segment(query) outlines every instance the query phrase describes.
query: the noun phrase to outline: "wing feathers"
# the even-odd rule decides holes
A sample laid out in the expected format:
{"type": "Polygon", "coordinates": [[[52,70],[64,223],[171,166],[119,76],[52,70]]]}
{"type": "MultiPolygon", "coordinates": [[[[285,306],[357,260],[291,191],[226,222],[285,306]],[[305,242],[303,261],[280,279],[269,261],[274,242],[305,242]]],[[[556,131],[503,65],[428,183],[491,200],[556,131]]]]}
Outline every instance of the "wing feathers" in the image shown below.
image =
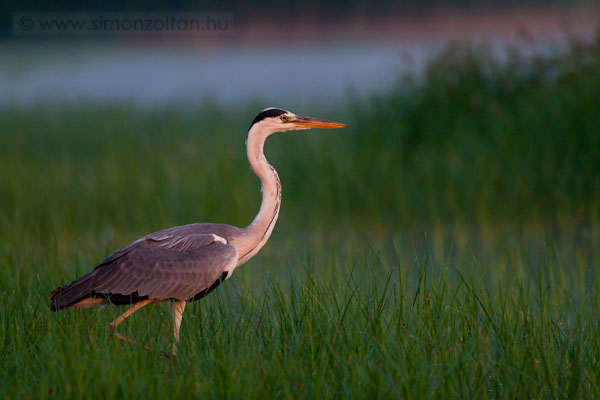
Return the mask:
{"type": "Polygon", "coordinates": [[[64,308],[86,297],[113,294],[117,295],[145,297],[152,299],[176,299],[180,300],[191,299],[199,293],[209,288],[220,278],[224,271],[230,271],[237,265],[238,255],[237,249],[220,236],[212,234],[190,234],[183,236],[172,233],[168,230],[149,235],[118,251],[104,260],[101,264],[88,274],[68,285],[58,288],[50,294],[53,309],[64,308]]]}

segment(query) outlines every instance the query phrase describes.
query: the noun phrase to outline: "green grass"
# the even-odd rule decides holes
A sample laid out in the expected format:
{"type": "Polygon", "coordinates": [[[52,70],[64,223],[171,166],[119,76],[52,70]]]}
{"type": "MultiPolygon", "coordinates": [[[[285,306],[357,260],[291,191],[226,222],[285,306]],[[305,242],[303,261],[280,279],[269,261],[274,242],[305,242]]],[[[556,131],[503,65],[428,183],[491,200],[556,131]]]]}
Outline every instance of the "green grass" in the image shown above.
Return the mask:
{"type": "MultiPolygon", "coordinates": [[[[549,398],[566,397],[597,398],[600,393],[598,374],[600,350],[599,297],[600,256],[597,247],[600,231],[574,232],[550,239],[544,232],[534,231],[514,237],[489,231],[484,237],[437,229],[424,235],[397,235],[375,249],[368,249],[358,240],[316,240],[278,235],[261,256],[236,272],[233,278],[205,300],[188,306],[184,318],[179,356],[173,360],[105,337],[104,326],[119,314],[119,310],[72,310],[56,314],[49,312],[46,295],[52,285],[69,279],[77,262],[88,266],[101,256],[100,250],[79,255],[67,245],[50,240],[48,251],[22,249],[10,274],[5,271],[0,319],[3,362],[1,391],[10,398],[63,396],[76,398],[179,397],[245,398],[280,397],[340,397],[549,398]],[[73,251],[69,256],[57,257],[59,251],[73,251]]],[[[167,350],[171,332],[169,307],[165,304],[138,311],[121,329],[156,350],[167,350]]]]}
{"type": "MultiPolygon", "coordinates": [[[[197,221],[247,225],[257,211],[260,199],[259,184],[245,161],[243,141],[246,127],[259,105],[234,113],[222,109],[142,111],[122,106],[73,106],[61,108],[5,109],[0,116],[0,394],[4,398],[225,398],[600,398],[600,229],[598,207],[600,203],[600,50],[576,44],[567,54],[532,62],[515,57],[503,66],[489,60],[484,53],[452,49],[433,63],[422,82],[400,80],[397,91],[319,112],[315,116],[348,122],[346,131],[299,133],[274,136],[266,146],[267,156],[280,173],[283,186],[282,214],[271,240],[259,254],[205,300],[190,304],[185,312],[178,358],[172,359],[107,338],[103,328],[123,310],[119,308],[50,312],[47,295],[53,288],[83,274],[109,253],[146,233],[169,226],[197,221]]],[[[172,332],[169,305],[162,304],[139,311],[122,326],[122,331],[158,351],[168,349],[172,332]]]]}

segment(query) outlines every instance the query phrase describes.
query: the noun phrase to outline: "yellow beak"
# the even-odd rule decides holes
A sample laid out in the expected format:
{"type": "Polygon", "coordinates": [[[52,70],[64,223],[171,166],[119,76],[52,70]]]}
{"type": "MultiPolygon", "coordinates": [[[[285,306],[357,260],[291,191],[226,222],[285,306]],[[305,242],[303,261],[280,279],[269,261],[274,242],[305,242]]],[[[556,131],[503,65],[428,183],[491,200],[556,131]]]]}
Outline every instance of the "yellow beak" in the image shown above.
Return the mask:
{"type": "Polygon", "coordinates": [[[315,118],[296,115],[294,119],[291,122],[299,128],[304,129],[319,128],[328,129],[339,128],[343,128],[347,126],[345,124],[332,121],[316,119],[315,118]]]}

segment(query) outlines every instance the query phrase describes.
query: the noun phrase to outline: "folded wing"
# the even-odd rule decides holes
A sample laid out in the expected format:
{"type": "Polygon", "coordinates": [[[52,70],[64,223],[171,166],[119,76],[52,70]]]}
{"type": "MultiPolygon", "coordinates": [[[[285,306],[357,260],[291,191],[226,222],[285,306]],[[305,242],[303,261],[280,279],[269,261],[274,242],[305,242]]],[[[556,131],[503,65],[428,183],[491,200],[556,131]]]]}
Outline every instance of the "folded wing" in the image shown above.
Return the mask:
{"type": "Polygon", "coordinates": [[[149,235],[125,247],[107,258],[89,273],[69,284],[56,289],[50,294],[52,308],[56,310],[75,305],[79,302],[88,298],[103,297],[116,304],[131,303],[144,299],[168,300],[166,299],[189,300],[202,297],[219,284],[221,280],[228,278],[237,264],[238,258],[238,251],[222,237],[207,233],[180,232],[172,230],[166,230],[149,235]]]}

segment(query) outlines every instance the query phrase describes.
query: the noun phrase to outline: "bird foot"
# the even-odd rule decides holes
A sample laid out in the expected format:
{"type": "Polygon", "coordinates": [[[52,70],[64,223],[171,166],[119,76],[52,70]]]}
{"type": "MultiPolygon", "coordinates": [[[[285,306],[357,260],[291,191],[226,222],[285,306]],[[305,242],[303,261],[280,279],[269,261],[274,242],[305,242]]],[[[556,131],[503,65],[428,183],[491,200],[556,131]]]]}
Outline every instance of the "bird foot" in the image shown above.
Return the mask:
{"type": "MultiPolygon", "coordinates": [[[[131,344],[132,345],[138,345],[138,343],[134,340],[118,333],[119,332],[114,332],[115,338],[120,339],[118,340],[124,341],[131,344]]],[[[164,356],[166,358],[175,358],[176,356],[176,349],[171,352],[159,350],[158,353],[160,356],[164,356]]],[[[143,346],[144,349],[151,352],[154,352],[154,350],[147,346],[143,346]]]]}
{"type": "Polygon", "coordinates": [[[174,359],[176,358],[176,354],[172,353],[173,352],[163,351],[159,351],[159,355],[160,355],[168,359],[174,359]]]}
{"type": "Polygon", "coordinates": [[[137,345],[138,343],[134,340],[127,337],[117,332],[114,332],[114,336],[118,339],[129,343],[133,345],[137,345]]]}

